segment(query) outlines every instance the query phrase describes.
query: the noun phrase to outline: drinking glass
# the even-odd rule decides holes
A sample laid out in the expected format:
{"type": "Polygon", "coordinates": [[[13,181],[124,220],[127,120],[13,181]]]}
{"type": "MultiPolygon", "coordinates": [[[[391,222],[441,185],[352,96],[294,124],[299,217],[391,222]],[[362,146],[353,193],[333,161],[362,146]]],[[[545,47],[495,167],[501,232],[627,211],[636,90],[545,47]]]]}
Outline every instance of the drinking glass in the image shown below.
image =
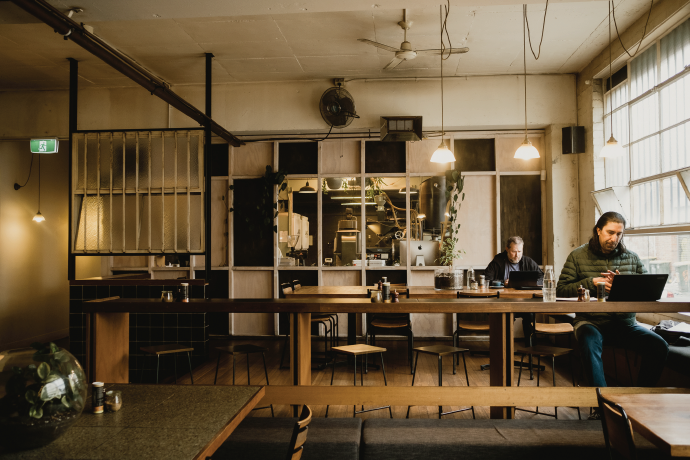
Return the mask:
{"type": "Polygon", "coordinates": [[[546,265],[544,269],[543,288],[543,302],[556,302],[556,282],[553,267],[552,265],[546,265]]]}

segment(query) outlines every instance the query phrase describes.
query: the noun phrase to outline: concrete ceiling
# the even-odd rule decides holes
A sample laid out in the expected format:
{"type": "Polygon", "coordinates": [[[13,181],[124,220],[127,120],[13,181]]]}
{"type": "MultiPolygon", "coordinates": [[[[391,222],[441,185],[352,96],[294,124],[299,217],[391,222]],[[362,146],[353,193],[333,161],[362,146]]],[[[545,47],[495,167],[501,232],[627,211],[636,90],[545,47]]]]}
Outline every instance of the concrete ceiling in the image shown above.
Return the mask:
{"type": "MultiPolygon", "coordinates": [[[[362,78],[435,77],[440,75],[440,58],[421,56],[387,72],[381,69],[393,58],[393,53],[359,42],[357,38],[365,38],[396,47],[403,41],[403,31],[396,23],[402,19],[402,7],[409,6],[408,17],[413,23],[407,37],[414,49],[439,49],[439,1],[418,0],[414,2],[391,0],[377,2],[317,0],[284,4],[274,0],[197,1],[179,0],[81,0],[77,5],[85,10],[72,18],[93,26],[95,33],[172,84],[201,84],[204,80],[203,52],[215,53],[213,82],[279,81],[321,79],[337,77],[362,78]]],[[[85,86],[136,86],[131,81],[11,3],[0,0],[0,90],[67,88],[68,72],[67,57],[80,60],[81,84],[85,86]]],[[[522,0],[462,0],[453,2],[448,20],[448,29],[453,47],[470,47],[469,53],[453,56],[443,63],[444,76],[522,73],[522,0]]],[[[527,73],[577,73],[608,44],[607,1],[550,2],[540,59],[536,62],[528,48],[527,73]]],[[[647,11],[649,0],[619,0],[616,17],[620,31],[624,30],[647,11]]],[[[528,17],[536,53],[542,26],[544,3],[529,3],[528,17]]],[[[53,0],[51,4],[64,11],[75,3],[53,0]]]]}

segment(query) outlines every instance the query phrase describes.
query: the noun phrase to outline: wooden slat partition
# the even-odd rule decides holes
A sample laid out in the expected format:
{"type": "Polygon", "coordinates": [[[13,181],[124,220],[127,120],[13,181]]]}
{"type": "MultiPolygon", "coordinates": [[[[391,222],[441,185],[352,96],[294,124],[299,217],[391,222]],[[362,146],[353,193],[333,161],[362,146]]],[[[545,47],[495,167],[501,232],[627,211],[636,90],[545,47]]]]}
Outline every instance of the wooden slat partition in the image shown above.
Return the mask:
{"type": "MultiPolygon", "coordinates": [[[[405,387],[380,386],[364,387],[338,386],[287,386],[271,385],[266,387],[266,394],[260,404],[291,405],[351,405],[436,406],[440,405],[449,406],[502,406],[506,407],[525,406],[597,407],[596,388],[592,387],[405,387]]],[[[672,393],[690,394],[690,389],[678,388],[660,388],[613,387],[601,389],[604,394],[647,394],[672,393]]]]}

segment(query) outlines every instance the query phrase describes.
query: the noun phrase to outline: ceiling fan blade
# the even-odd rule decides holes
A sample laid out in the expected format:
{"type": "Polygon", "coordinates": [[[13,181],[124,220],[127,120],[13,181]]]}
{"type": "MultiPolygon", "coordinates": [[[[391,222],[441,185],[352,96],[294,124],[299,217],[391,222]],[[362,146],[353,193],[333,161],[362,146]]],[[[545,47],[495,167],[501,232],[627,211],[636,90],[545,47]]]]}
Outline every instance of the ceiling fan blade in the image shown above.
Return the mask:
{"type": "Polygon", "coordinates": [[[397,57],[395,57],[382,69],[385,70],[391,70],[395,68],[406,59],[401,59],[397,57]]]}
{"type": "Polygon", "coordinates": [[[400,49],[366,39],[358,39],[358,41],[389,51],[394,52],[400,51],[400,49]]]}
{"type": "MultiPolygon", "coordinates": [[[[443,51],[444,55],[449,53],[452,54],[463,54],[468,52],[469,48],[466,47],[462,48],[457,48],[447,49],[443,51]]],[[[437,55],[441,54],[441,49],[431,49],[429,50],[416,50],[418,55],[437,55]]]]}

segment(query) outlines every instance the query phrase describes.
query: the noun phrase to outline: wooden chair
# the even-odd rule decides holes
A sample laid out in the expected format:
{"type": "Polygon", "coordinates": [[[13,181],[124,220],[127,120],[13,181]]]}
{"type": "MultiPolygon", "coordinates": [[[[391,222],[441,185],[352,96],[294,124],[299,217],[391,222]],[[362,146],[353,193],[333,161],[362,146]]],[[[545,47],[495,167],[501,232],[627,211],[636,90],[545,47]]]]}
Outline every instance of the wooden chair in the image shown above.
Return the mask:
{"type": "MultiPolygon", "coordinates": [[[[458,348],[460,340],[460,334],[462,331],[483,332],[489,333],[490,327],[488,321],[463,320],[457,319],[456,329],[453,334],[453,346],[458,348]]],[[[457,298],[477,297],[475,296],[469,296],[461,291],[457,291],[457,298]]],[[[497,297],[498,295],[495,291],[487,294],[486,297],[497,297]]],[[[459,365],[459,355],[455,355],[455,363],[459,365]]],[[[484,366],[482,366],[482,370],[484,370],[484,366]]]]}
{"type": "Polygon", "coordinates": [[[288,449],[286,460],[299,460],[302,456],[306,439],[307,439],[308,427],[312,419],[312,412],[309,406],[305,405],[298,420],[295,425],[288,449]]]}
{"type": "Polygon", "coordinates": [[[157,357],[156,384],[159,384],[159,378],[160,356],[166,354],[174,354],[173,358],[174,362],[175,376],[175,383],[177,383],[176,353],[187,353],[191,382],[193,385],[193,377],[190,352],[194,351],[194,348],[184,346],[176,344],[163,344],[158,346],[141,347],[140,350],[147,354],[152,354],[157,357]]]}
{"type": "MultiPolygon", "coordinates": [[[[410,366],[410,373],[413,374],[413,358],[414,338],[411,322],[411,317],[409,313],[386,313],[382,314],[379,313],[375,314],[367,314],[367,330],[365,339],[365,343],[369,344],[369,338],[371,335],[371,344],[376,346],[376,335],[394,335],[401,334],[406,336],[408,340],[408,359],[410,366]]],[[[398,291],[400,295],[409,298],[409,289],[402,291],[398,291]]],[[[365,366],[364,371],[367,372],[367,361],[365,358],[365,366]]],[[[371,294],[371,288],[367,290],[369,297],[371,294]]]]}
{"type": "Polygon", "coordinates": [[[597,387],[596,392],[603,429],[605,443],[611,457],[613,459],[612,450],[614,450],[623,457],[630,460],[637,459],[637,452],[634,440],[633,428],[623,407],[616,403],[604,397],[601,393],[601,389],[597,387]]]}

